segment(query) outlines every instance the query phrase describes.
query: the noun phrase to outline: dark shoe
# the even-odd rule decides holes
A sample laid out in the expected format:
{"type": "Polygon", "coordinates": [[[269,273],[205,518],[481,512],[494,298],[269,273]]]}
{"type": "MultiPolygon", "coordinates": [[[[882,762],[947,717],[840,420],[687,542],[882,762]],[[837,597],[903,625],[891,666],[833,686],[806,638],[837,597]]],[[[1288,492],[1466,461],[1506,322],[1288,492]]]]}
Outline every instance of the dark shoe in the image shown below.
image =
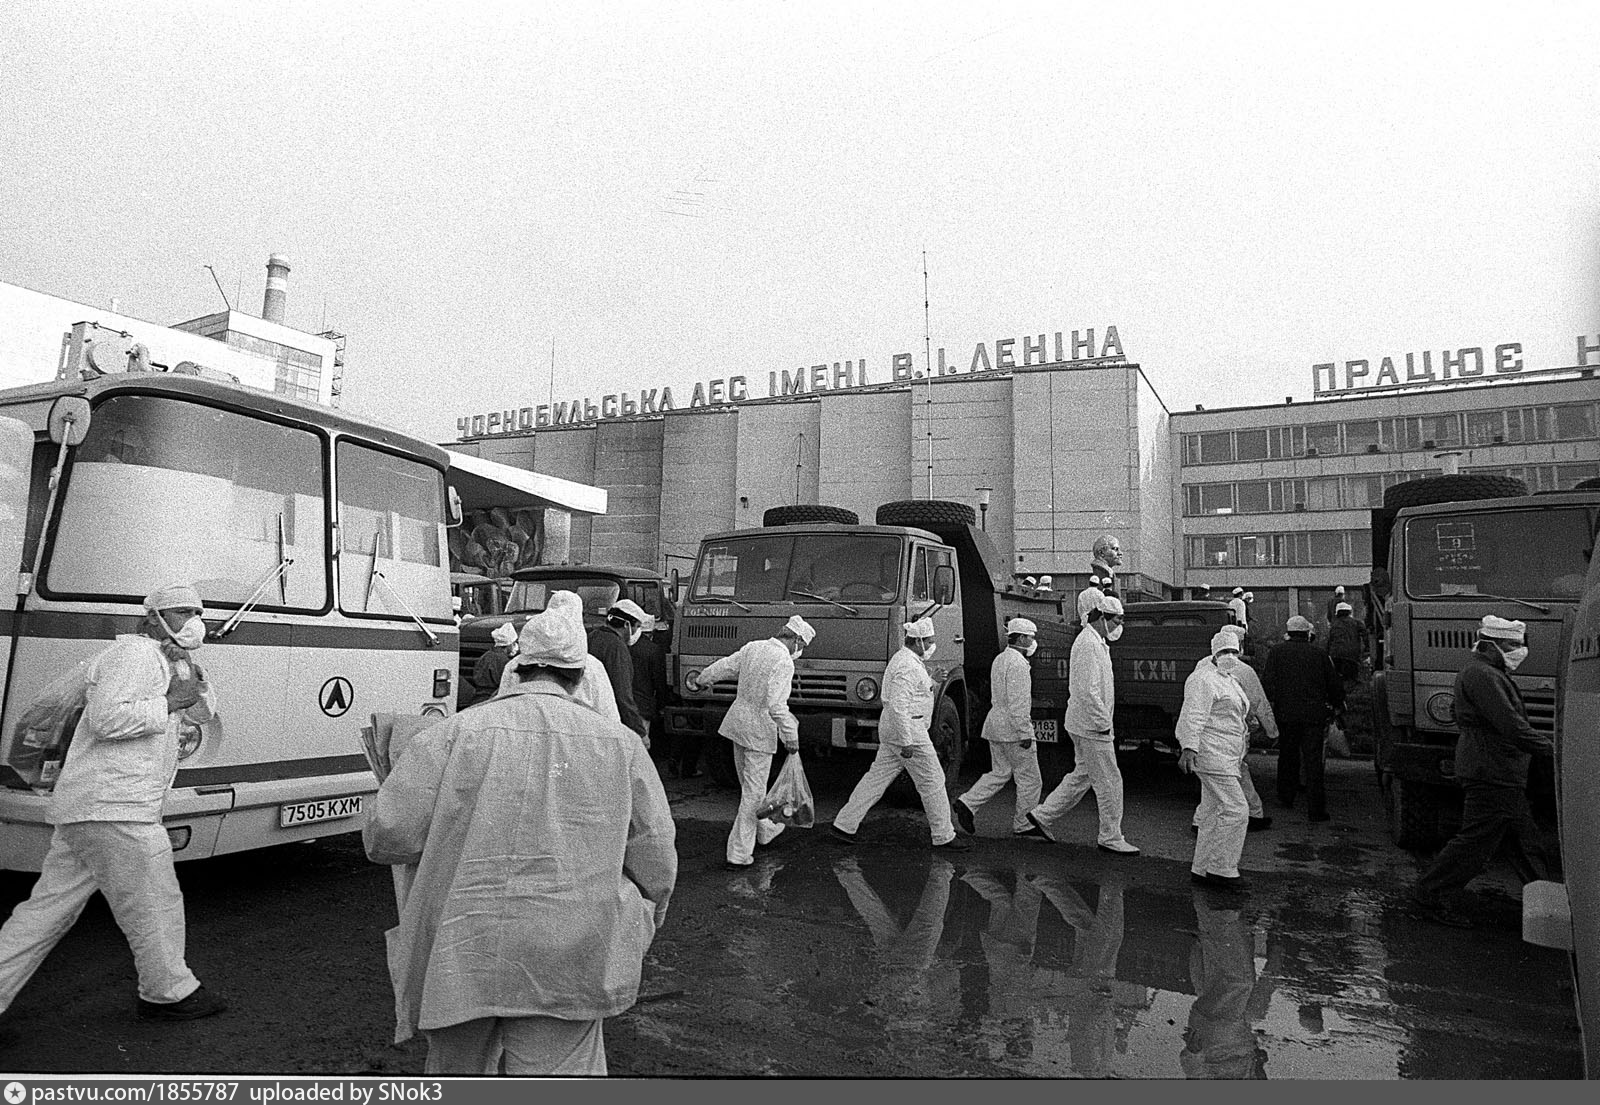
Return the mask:
{"type": "Polygon", "coordinates": [[[830,823],[829,829],[830,838],[838,842],[850,845],[854,845],[858,843],[857,834],[847,832],[830,823]]]}
{"type": "Polygon", "coordinates": [[[1140,849],[1123,840],[1112,844],[1101,843],[1097,845],[1100,850],[1117,855],[1128,856],[1136,856],[1140,854],[1140,849]]]}
{"type": "Polygon", "coordinates": [[[966,804],[958,799],[952,802],[952,809],[957,827],[967,835],[975,835],[975,820],[973,812],[966,804]]]}
{"type": "Polygon", "coordinates": [[[972,844],[958,836],[941,844],[932,845],[933,850],[945,852],[961,852],[971,850],[972,844]]]}
{"type": "Polygon", "coordinates": [[[1413,894],[1410,900],[1414,913],[1424,919],[1450,927],[1468,929],[1475,927],[1474,923],[1468,918],[1450,909],[1442,900],[1426,898],[1413,894]]]}
{"type": "Polygon", "coordinates": [[[1307,818],[1309,822],[1316,823],[1326,822],[1331,820],[1331,815],[1326,812],[1308,813],[1307,818]]]}
{"type": "Polygon", "coordinates": [[[1267,829],[1272,826],[1273,820],[1270,816],[1263,816],[1259,817],[1249,817],[1247,825],[1247,832],[1267,829]]]}
{"type": "Polygon", "coordinates": [[[1191,873],[1191,881],[1196,884],[1216,889],[1233,892],[1243,892],[1250,889],[1250,884],[1242,876],[1226,877],[1210,873],[1202,874],[1191,873]]]}
{"type": "Polygon", "coordinates": [[[1013,838],[1018,839],[1040,840],[1048,842],[1050,838],[1045,833],[1045,832],[1035,825],[1025,830],[1017,831],[1013,831],[1013,838]]]}
{"type": "Polygon", "coordinates": [[[1025,815],[1030,824],[1042,835],[1044,839],[1052,843],[1056,842],[1056,838],[1035,814],[1030,810],[1025,815]]]}
{"type": "Polygon", "coordinates": [[[144,1019],[182,1021],[197,1019],[221,1013],[227,1009],[227,1002],[206,990],[203,985],[180,1001],[169,1003],[150,1002],[140,998],[137,1002],[138,1016],[144,1019]]]}

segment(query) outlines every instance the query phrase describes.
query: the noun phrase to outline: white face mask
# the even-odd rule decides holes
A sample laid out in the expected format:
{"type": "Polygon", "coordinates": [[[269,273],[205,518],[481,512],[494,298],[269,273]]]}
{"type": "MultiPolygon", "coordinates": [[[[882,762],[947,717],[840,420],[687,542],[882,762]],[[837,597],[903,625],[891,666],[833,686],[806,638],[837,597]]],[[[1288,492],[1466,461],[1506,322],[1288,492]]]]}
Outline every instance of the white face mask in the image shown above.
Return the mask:
{"type": "Polygon", "coordinates": [[[1502,654],[1509,671],[1515,671],[1527,657],[1529,650],[1526,646],[1520,646],[1502,654]]]}
{"type": "Polygon", "coordinates": [[[1106,634],[1106,640],[1109,642],[1115,642],[1122,636],[1124,627],[1119,624],[1108,627],[1106,634]]]}
{"type": "Polygon", "coordinates": [[[937,645],[931,641],[924,646],[921,652],[921,656],[924,660],[931,659],[936,651],[937,645]]]}
{"type": "Polygon", "coordinates": [[[1230,673],[1236,669],[1240,661],[1239,655],[1230,653],[1219,654],[1215,659],[1215,663],[1219,670],[1225,673],[1230,673]]]}
{"type": "Polygon", "coordinates": [[[642,626],[633,626],[629,632],[628,643],[630,647],[638,642],[642,635],[642,626]]]}
{"type": "Polygon", "coordinates": [[[1027,645],[1020,650],[1025,657],[1031,657],[1037,650],[1037,641],[1030,641],[1027,645]]]}
{"type": "Polygon", "coordinates": [[[168,626],[164,617],[158,614],[161,618],[162,626],[170,640],[179,647],[187,651],[197,651],[203,644],[206,632],[206,628],[202,618],[195,616],[190,618],[175,632],[168,626]]]}

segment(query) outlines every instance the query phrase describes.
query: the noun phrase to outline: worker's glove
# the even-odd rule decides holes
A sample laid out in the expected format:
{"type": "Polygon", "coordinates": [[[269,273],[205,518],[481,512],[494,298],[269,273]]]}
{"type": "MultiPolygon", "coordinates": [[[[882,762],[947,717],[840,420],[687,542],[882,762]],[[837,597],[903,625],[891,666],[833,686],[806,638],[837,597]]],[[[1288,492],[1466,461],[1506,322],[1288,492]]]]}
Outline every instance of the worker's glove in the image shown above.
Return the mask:
{"type": "Polygon", "coordinates": [[[181,711],[195,704],[200,700],[201,680],[193,676],[184,678],[174,674],[170,682],[165,695],[169,714],[181,711]]]}
{"type": "Polygon", "coordinates": [[[1181,772],[1185,774],[1193,773],[1195,762],[1197,758],[1195,751],[1190,749],[1184,749],[1181,753],[1178,762],[1178,766],[1181,772]]]}
{"type": "Polygon", "coordinates": [[[1020,747],[1022,751],[1028,751],[1032,749],[1034,741],[1031,739],[1020,742],[1020,747]]]}

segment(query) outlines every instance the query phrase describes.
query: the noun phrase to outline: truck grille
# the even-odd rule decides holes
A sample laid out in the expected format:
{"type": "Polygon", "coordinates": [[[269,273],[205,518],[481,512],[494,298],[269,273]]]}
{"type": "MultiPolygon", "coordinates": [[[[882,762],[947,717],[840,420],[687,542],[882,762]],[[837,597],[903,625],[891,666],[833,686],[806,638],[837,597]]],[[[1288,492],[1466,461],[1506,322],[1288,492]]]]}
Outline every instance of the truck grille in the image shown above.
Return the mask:
{"type": "Polygon", "coordinates": [[[1522,695],[1532,728],[1539,733],[1553,737],[1555,732],[1556,706],[1555,691],[1523,691],[1522,695]]]}
{"type": "Polygon", "coordinates": [[[1425,647],[1432,648],[1469,650],[1474,647],[1477,634],[1475,629],[1430,629],[1425,632],[1425,647]]]}
{"type": "MultiPolygon", "coordinates": [[[[796,703],[824,701],[831,702],[847,702],[849,698],[847,686],[848,677],[840,674],[796,674],[791,683],[791,701],[796,703]]],[[[713,698],[732,700],[736,695],[737,683],[733,679],[715,683],[710,692],[713,698]]]]}
{"type": "Polygon", "coordinates": [[[700,640],[735,640],[738,636],[738,627],[731,624],[716,624],[690,623],[685,630],[685,638],[700,640]]]}

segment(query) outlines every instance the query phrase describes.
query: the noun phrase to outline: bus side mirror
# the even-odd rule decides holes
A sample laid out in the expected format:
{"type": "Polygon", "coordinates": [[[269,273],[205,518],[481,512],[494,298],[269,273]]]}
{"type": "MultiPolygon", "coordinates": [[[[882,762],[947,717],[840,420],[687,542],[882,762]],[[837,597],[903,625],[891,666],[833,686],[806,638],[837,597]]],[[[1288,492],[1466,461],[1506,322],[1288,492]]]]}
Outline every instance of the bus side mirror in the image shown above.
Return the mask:
{"type": "Polygon", "coordinates": [[[953,604],[955,595],[955,576],[953,567],[949,565],[938,565],[935,569],[933,581],[934,601],[941,606],[947,606],[953,604]]]}
{"type": "Polygon", "coordinates": [[[463,509],[459,494],[455,487],[447,487],[448,499],[448,511],[449,519],[448,528],[454,528],[461,525],[463,520],[463,509]]]}
{"type": "Polygon", "coordinates": [[[89,428],[91,416],[88,401],[80,396],[63,396],[52,405],[48,418],[48,433],[52,443],[74,447],[82,443],[89,428]]]}

